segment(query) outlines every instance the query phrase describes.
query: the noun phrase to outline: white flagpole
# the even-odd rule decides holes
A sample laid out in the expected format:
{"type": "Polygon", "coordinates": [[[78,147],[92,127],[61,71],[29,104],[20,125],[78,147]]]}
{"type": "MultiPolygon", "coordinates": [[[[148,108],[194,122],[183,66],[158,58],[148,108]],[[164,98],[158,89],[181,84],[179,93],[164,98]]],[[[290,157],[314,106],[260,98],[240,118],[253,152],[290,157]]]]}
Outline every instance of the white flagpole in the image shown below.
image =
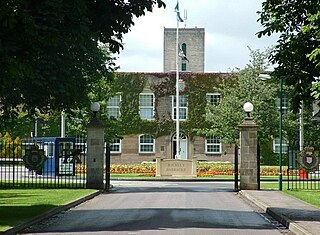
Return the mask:
{"type": "Polygon", "coordinates": [[[65,112],[63,111],[61,111],[61,137],[63,137],[64,139],[66,131],[65,126],[65,112]]]}
{"type": "MultiPolygon", "coordinates": [[[[179,44],[179,20],[177,17],[177,21],[176,38],[176,51],[177,49],[176,56],[176,158],[179,159],[180,159],[180,145],[179,120],[180,117],[179,112],[179,55],[178,57],[179,50],[178,52],[179,44]]],[[[177,3],[178,5],[178,2],[177,3]]]]}

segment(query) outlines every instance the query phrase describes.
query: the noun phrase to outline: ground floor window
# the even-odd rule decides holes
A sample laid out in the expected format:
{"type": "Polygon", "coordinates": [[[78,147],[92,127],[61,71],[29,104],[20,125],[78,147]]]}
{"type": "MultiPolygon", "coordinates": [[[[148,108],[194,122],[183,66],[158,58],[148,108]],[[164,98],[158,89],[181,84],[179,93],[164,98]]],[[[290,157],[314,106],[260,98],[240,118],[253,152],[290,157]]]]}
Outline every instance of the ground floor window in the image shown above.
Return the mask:
{"type": "Polygon", "coordinates": [[[221,152],[221,145],[220,138],[213,136],[209,137],[208,137],[205,142],[205,147],[206,153],[211,154],[220,154],[221,152]]]}
{"type": "Polygon", "coordinates": [[[154,153],[155,149],[155,140],[153,136],[151,135],[147,135],[147,134],[145,135],[140,135],[139,138],[139,152],[142,153],[154,153]]]}
{"type": "Polygon", "coordinates": [[[110,153],[121,153],[121,139],[119,138],[115,138],[111,141],[110,146],[110,153]]]}
{"type": "MultiPolygon", "coordinates": [[[[273,152],[276,153],[280,153],[280,140],[281,139],[277,138],[273,140],[273,152]]],[[[283,139],[282,142],[282,153],[287,153],[288,151],[288,145],[287,141],[283,139]]]]}

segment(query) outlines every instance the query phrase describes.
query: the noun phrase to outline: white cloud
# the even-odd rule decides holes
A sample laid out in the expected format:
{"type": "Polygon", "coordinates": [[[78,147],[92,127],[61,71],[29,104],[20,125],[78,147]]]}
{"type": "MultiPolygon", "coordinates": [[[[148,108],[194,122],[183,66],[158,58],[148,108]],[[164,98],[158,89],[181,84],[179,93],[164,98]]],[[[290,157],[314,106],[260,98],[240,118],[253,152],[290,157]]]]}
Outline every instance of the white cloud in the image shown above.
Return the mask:
{"type": "MultiPolygon", "coordinates": [[[[258,39],[256,34],[261,28],[257,21],[259,16],[256,12],[261,10],[261,6],[262,0],[227,0],[223,1],[217,0],[179,0],[181,16],[183,16],[183,9],[188,9],[188,14],[187,27],[201,27],[205,28],[205,45],[206,49],[205,54],[206,60],[205,71],[224,72],[229,71],[236,67],[243,68],[249,61],[249,53],[248,46],[253,49],[260,49],[262,50],[276,42],[276,37],[258,39]]],[[[174,9],[176,2],[175,0],[165,1],[167,5],[166,9],[154,9],[154,12],[148,13],[144,16],[135,20],[135,24],[129,33],[124,36],[124,49],[120,54],[117,63],[120,67],[120,71],[135,72],[163,72],[163,35],[164,27],[171,28],[176,28],[176,21],[174,9]]],[[[184,27],[184,23],[180,23],[180,27],[184,27]]]]}

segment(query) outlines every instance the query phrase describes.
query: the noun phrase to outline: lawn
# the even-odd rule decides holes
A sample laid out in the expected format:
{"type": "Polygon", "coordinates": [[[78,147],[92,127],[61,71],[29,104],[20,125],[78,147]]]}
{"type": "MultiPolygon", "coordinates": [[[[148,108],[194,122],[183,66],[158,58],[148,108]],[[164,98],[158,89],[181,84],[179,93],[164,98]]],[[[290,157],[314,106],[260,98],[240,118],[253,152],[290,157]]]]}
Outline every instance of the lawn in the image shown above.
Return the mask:
{"type": "MultiPolygon", "coordinates": [[[[320,190],[287,190],[287,183],[283,183],[283,193],[285,193],[292,196],[297,198],[301,200],[309,203],[317,207],[320,207],[320,190]]],[[[261,183],[261,189],[272,189],[277,190],[278,188],[278,183],[276,182],[272,183],[261,183]]]]}
{"type": "Polygon", "coordinates": [[[319,197],[320,190],[290,190],[286,190],[285,193],[297,198],[298,198],[315,206],[320,207],[320,195],[319,197]]]}
{"type": "Polygon", "coordinates": [[[92,193],[97,191],[96,190],[84,189],[17,189],[12,190],[0,190],[0,232],[9,229],[14,226],[27,221],[36,216],[49,210],[69,203],[92,193]]]}

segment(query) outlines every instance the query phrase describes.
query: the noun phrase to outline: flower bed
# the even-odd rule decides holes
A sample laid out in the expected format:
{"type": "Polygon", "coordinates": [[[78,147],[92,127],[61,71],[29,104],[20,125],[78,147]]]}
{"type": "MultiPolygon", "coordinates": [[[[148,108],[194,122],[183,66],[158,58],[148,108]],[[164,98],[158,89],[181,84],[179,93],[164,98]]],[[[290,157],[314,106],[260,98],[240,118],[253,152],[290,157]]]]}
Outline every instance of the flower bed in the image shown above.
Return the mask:
{"type": "MultiPolygon", "coordinates": [[[[197,177],[212,177],[218,175],[234,175],[234,164],[227,162],[197,162],[197,177]]],[[[147,176],[154,177],[156,174],[156,164],[148,162],[146,163],[136,164],[132,164],[110,165],[110,173],[115,174],[137,174],[140,176],[147,176]]],[[[260,175],[263,176],[275,176],[279,174],[279,166],[261,166],[260,175]]],[[[84,165],[80,167],[77,167],[76,172],[79,173],[86,173],[86,169],[84,165]]],[[[287,175],[286,167],[283,167],[283,175],[287,175]]]]}
{"type": "Polygon", "coordinates": [[[156,170],[156,164],[154,163],[147,163],[143,164],[138,164],[120,165],[111,165],[110,168],[110,173],[120,174],[124,173],[125,174],[137,173],[140,174],[154,174],[155,176],[156,170]]]}
{"type": "Polygon", "coordinates": [[[233,175],[234,171],[234,164],[227,162],[198,162],[197,165],[197,176],[200,177],[208,177],[218,175],[233,175]]]}

